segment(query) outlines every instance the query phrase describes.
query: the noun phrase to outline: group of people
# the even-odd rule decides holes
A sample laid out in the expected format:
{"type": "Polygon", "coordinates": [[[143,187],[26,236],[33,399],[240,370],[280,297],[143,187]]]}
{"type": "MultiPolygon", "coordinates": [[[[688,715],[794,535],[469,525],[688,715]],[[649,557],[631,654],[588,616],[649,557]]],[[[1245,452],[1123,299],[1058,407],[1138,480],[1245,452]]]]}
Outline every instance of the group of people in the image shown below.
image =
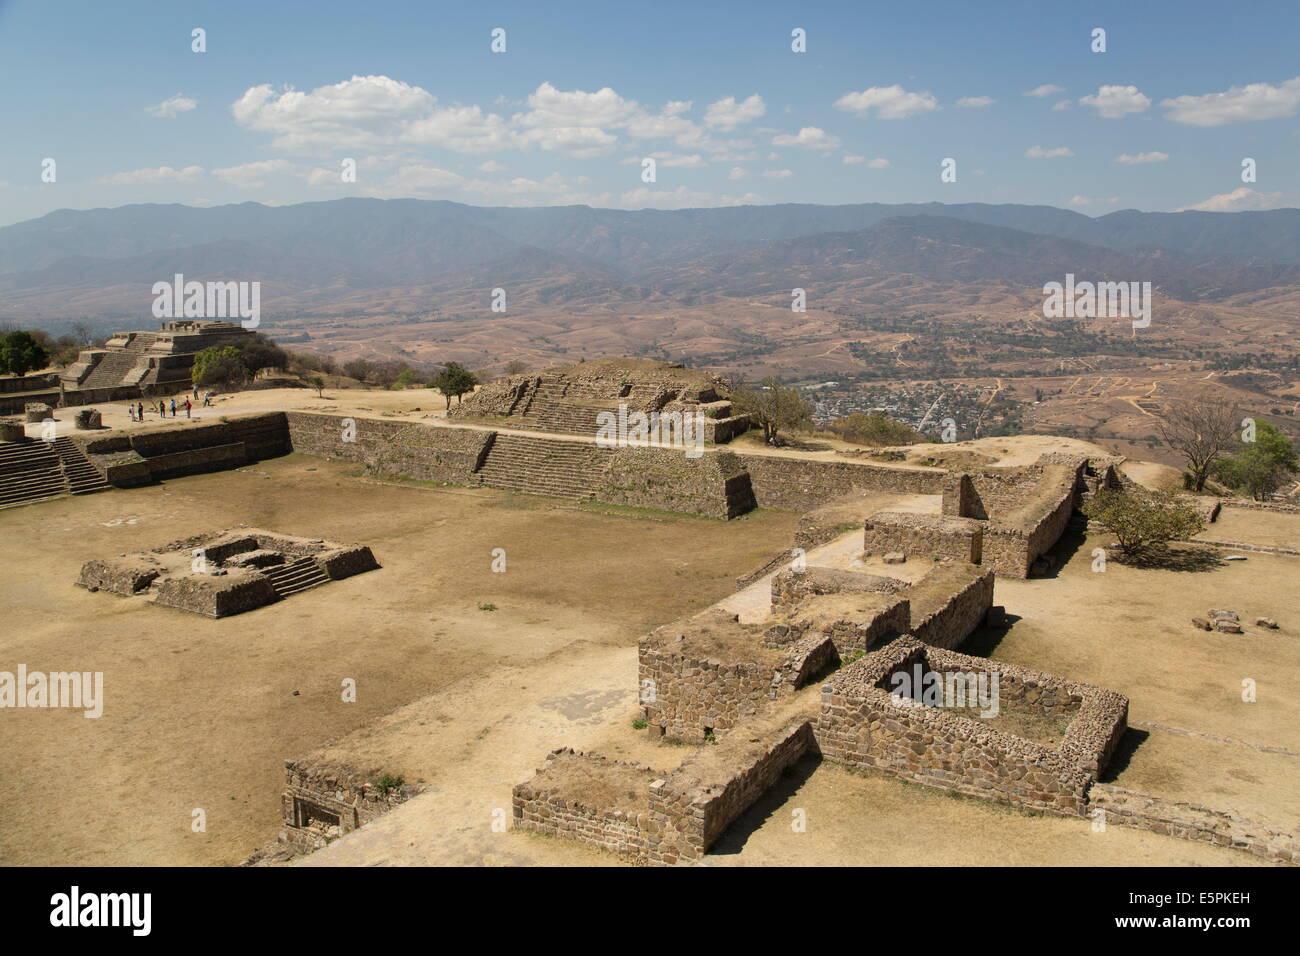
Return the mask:
{"type": "MultiPolygon", "coordinates": [[[[160,418],[166,418],[169,410],[172,418],[176,417],[179,410],[183,409],[187,419],[191,417],[192,404],[188,396],[179,406],[174,396],[169,403],[161,399],[158,400],[157,408],[160,418]]],[[[142,402],[128,403],[128,411],[132,421],[143,422],[145,414],[145,407],[142,402]]],[[[210,405],[209,397],[205,394],[205,405],[210,405]]],[[[152,411],[152,402],[149,409],[152,411]]]]}

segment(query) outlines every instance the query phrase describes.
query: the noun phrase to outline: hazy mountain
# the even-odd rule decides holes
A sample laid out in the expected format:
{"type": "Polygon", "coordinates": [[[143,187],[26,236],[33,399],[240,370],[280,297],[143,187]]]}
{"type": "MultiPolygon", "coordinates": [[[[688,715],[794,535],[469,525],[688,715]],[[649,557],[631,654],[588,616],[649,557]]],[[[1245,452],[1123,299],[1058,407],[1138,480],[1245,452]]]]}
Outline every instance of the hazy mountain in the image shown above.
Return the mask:
{"type": "Polygon", "coordinates": [[[139,205],[82,211],[63,210],[0,230],[0,313],[17,316],[140,311],[149,285],[176,272],[198,279],[261,279],[265,300],[278,296],[281,308],[322,308],[350,293],[369,292],[378,308],[420,286],[445,292],[513,283],[538,283],[550,305],[689,293],[693,300],[719,291],[743,296],[768,287],[790,289],[792,268],[825,284],[897,273],[921,276],[938,283],[989,281],[1034,287],[1069,272],[1119,280],[1150,280],[1177,298],[1207,299],[1295,283],[1300,256],[1300,209],[1233,213],[1144,213],[1126,209],[1096,219],[1048,206],[961,204],[772,205],[666,211],[626,211],[585,207],[477,207],[444,201],[345,199],[278,207],[250,203],[204,208],[175,205],[139,205]]]}

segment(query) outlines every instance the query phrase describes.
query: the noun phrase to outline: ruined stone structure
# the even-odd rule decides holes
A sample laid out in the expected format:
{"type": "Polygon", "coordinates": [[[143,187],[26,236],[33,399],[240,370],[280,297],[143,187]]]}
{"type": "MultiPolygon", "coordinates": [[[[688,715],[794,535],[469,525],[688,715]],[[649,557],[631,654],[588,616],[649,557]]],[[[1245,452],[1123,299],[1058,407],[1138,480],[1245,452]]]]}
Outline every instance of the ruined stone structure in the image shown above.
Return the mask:
{"type": "Polygon", "coordinates": [[[319,849],[329,842],[366,824],[421,792],[422,786],[391,779],[375,767],[360,771],[323,760],[309,759],[285,762],[286,786],[281,795],[282,829],[278,841],[301,852],[319,849]]]}
{"type": "Polygon", "coordinates": [[[1127,699],[1113,692],[986,659],[967,656],[904,639],[843,669],[824,687],[816,734],[823,756],[851,766],[875,768],[916,782],[1027,807],[1072,815],[1085,815],[1089,788],[1095,783],[1127,726],[1127,699]],[[946,707],[927,706],[891,693],[891,676],[916,669],[945,674],[984,672],[999,676],[999,721],[1006,721],[1009,711],[1032,718],[1045,718],[1044,740],[1034,741],[946,707]]]}
{"type": "Polygon", "coordinates": [[[145,395],[144,389],[154,389],[158,394],[185,389],[191,385],[191,371],[196,353],[208,347],[221,346],[255,334],[237,324],[223,321],[173,320],[162,322],[159,332],[135,331],[114,333],[106,342],[103,349],[81,350],[77,361],[62,372],[61,383],[66,391],[76,393],[76,403],[81,404],[145,395]]]}
{"type": "Polygon", "coordinates": [[[602,412],[626,418],[633,413],[703,416],[705,442],[724,443],[748,428],[748,418],[734,414],[723,381],[675,363],[628,359],[604,359],[527,374],[492,381],[449,412],[449,418],[493,422],[512,428],[596,436],[602,412]]]}
{"type": "Polygon", "coordinates": [[[215,618],[242,613],[283,599],[314,587],[380,567],[368,547],[286,535],[257,529],[237,528],[171,543],[148,552],[135,552],[109,559],[92,560],[83,564],[76,584],[92,591],[105,591],[215,618]]]}

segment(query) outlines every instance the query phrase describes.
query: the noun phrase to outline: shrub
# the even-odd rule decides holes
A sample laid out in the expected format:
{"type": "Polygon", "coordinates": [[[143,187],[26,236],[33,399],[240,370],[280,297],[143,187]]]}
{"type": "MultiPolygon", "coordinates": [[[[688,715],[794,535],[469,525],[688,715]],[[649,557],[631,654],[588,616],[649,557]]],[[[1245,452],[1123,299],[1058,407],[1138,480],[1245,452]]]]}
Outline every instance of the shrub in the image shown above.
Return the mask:
{"type": "Polygon", "coordinates": [[[1205,522],[1195,508],[1173,492],[1133,490],[1123,492],[1112,489],[1102,489],[1082,509],[1085,515],[1118,539],[1120,551],[1126,556],[1135,557],[1172,540],[1189,538],[1203,530],[1205,522]]]}

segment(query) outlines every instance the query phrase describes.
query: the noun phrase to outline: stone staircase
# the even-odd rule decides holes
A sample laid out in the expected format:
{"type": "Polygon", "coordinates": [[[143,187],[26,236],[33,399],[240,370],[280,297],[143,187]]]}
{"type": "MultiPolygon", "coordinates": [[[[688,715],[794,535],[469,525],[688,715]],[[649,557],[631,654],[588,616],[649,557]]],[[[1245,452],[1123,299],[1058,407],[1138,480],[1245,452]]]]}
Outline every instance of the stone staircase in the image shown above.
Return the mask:
{"type": "Polygon", "coordinates": [[[570,499],[585,499],[593,497],[602,477],[607,454],[593,443],[536,438],[498,433],[477,475],[481,484],[498,489],[570,499]]]}
{"type": "Polygon", "coordinates": [[[0,444],[0,508],[63,496],[67,493],[67,485],[59,458],[48,442],[40,440],[25,439],[0,444]]]}
{"type": "Polygon", "coordinates": [[[53,449],[58,459],[66,480],[69,493],[75,495],[88,494],[109,489],[111,485],[72,441],[66,437],[57,437],[53,443],[53,449]]]}
{"type": "Polygon", "coordinates": [[[594,436],[598,429],[597,414],[602,411],[607,411],[617,414],[616,407],[590,405],[566,400],[557,400],[551,399],[544,402],[531,417],[535,427],[543,431],[571,433],[594,436]]]}
{"type": "Polygon", "coordinates": [[[264,569],[262,573],[269,579],[278,596],[284,598],[326,583],[330,580],[311,557],[301,557],[289,563],[264,569]]]}
{"type": "Polygon", "coordinates": [[[79,387],[83,389],[109,388],[125,384],[134,384],[138,381],[139,375],[130,376],[136,381],[124,381],[136,366],[140,356],[136,353],[109,351],[99,362],[79,387]]]}
{"type": "Polygon", "coordinates": [[[0,443],[0,508],[59,497],[69,494],[80,495],[105,490],[111,487],[75,444],[64,436],[51,443],[42,440],[26,439],[21,441],[0,443]]]}

